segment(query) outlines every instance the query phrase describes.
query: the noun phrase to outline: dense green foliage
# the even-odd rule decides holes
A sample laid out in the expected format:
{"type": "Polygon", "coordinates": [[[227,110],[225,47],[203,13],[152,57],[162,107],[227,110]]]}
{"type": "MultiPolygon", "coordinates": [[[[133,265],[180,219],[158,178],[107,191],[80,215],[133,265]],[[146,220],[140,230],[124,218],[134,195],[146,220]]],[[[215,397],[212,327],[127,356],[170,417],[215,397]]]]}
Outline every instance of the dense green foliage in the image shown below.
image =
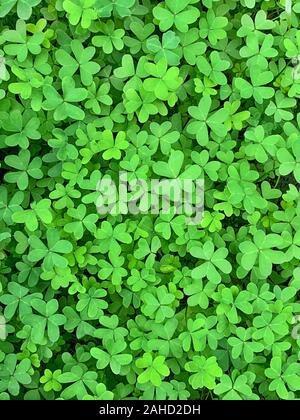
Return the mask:
{"type": "Polygon", "coordinates": [[[300,311],[298,299],[300,287],[300,209],[299,198],[300,168],[300,115],[297,101],[300,96],[300,75],[298,59],[300,52],[300,0],[288,0],[0,0],[0,146],[1,161],[0,212],[0,313],[6,320],[7,337],[0,342],[0,399],[127,399],[298,399],[300,395],[299,337],[295,317],[300,311]],[[95,206],[97,181],[109,176],[117,182],[120,170],[127,170],[133,179],[189,177],[205,179],[205,211],[202,223],[188,226],[183,215],[146,214],[99,215],[95,206]]]}

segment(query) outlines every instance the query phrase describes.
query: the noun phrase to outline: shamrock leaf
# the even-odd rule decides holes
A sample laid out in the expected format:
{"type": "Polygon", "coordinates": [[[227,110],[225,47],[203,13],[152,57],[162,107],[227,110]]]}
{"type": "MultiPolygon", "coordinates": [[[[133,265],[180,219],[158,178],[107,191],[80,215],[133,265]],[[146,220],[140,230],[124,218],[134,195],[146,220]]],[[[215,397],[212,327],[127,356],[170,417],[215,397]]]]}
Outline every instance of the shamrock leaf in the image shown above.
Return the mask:
{"type": "Polygon", "coordinates": [[[269,386],[269,389],[276,392],[280,398],[284,399],[288,399],[289,395],[288,393],[288,389],[295,391],[299,390],[299,366],[297,363],[293,363],[285,367],[282,372],[282,362],[280,357],[274,356],[270,363],[270,367],[266,369],[266,377],[273,379],[269,386]]]}
{"type": "Polygon", "coordinates": [[[152,353],[144,353],[142,357],[136,360],[136,366],[140,369],[146,369],[138,375],[138,382],[142,384],[150,382],[155,386],[160,386],[163,378],[169,375],[170,371],[168,367],[165,362],[165,357],[161,356],[157,356],[153,358],[152,353]]]}
{"type": "Polygon", "coordinates": [[[85,115],[84,111],[77,106],[72,104],[83,101],[87,97],[87,93],[86,89],[82,88],[75,88],[75,80],[71,77],[67,76],[63,78],[62,83],[63,97],[58,93],[53,86],[48,85],[44,86],[43,91],[46,99],[42,105],[43,109],[48,110],[54,110],[54,119],[58,121],[64,120],[69,117],[78,120],[83,120],[85,115]]]}
{"type": "Polygon", "coordinates": [[[224,248],[220,248],[215,251],[214,246],[212,241],[208,241],[201,247],[198,246],[190,248],[190,252],[192,256],[207,262],[202,263],[198,266],[192,271],[192,277],[196,279],[206,277],[213,283],[218,284],[221,280],[221,276],[218,270],[222,272],[227,274],[231,272],[232,268],[231,264],[225,259],[229,252],[224,248]]]}
{"type": "Polygon", "coordinates": [[[205,18],[200,18],[199,23],[200,31],[199,29],[199,34],[201,38],[208,38],[209,42],[214,46],[218,41],[218,40],[222,39],[226,37],[226,33],[223,28],[227,26],[228,21],[226,17],[220,16],[216,16],[213,10],[209,9],[205,18]]]}
{"type": "Polygon", "coordinates": [[[213,389],[216,386],[215,379],[222,376],[222,370],[219,366],[216,360],[216,357],[214,356],[207,358],[203,356],[193,356],[193,360],[186,363],[184,368],[189,372],[193,373],[189,378],[189,382],[194,390],[196,389],[205,387],[209,389],[213,389]]]}
{"type": "Polygon", "coordinates": [[[72,25],[76,25],[80,22],[83,29],[89,28],[93,20],[97,19],[97,13],[94,7],[95,3],[95,0],[64,0],[62,4],[64,9],[68,14],[69,21],[72,25]]]}
{"type": "Polygon", "coordinates": [[[95,53],[95,48],[93,47],[84,48],[82,44],[77,40],[72,40],[70,46],[75,58],[74,58],[66,51],[62,49],[57,50],[55,55],[58,62],[62,67],[60,68],[59,75],[62,80],[65,76],[72,77],[79,68],[81,80],[84,86],[89,86],[93,81],[92,75],[97,73],[100,69],[100,65],[98,63],[91,61],[95,53]]]}
{"type": "Polygon", "coordinates": [[[143,86],[146,91],[153,92],[158,99],[163,100],[167,100],[174,97],[175,99],[175,93],[179,87],[182,83],[182,79],[179,75],[179,71],[177,67],[171,67],[167,70],[167,62],[165,58],[161,58],[156,64],[150,63],[146,63],[144,67],[148,74],[155,77],[149,77],[144,81],[143,86]]]}
{"type": "Polygon", "coordinates": [[[0,9],[0,17],[3,17],[8,14],[15,5],[17,5],[17,13],[19,18],[25,20],[29,19],[32,13],[32,8],[37,5],[42,1],[40,0],[4,0],[1,2],[0,9]]]}
{"type": "Polygon", "coordinates": [[[112,133],[110,130],[106,130],[102,133],[102,137],[100,141],[100,151],[101,151],[105,150],[102,156],[106,160],[115,159],[119,160],[121,157],[121,151],[126,149],[129,145],[127,141],[125,140],[126,138],[125,132],[122,131],[118,132],[116,137],[115,140],[112,133]]]}
{"type": "Polygon", "coordinates": [[[47,246],[36,236],[32,236],[29,238],[29,242],[31,249],[28,255],[29,261],[34,262],[38,261],[43,260],[43,268],[46,270],[51,270],[55,266],[61,268],[65,268],[67,265],[67,261],[65,257],[60,254],[70,253],[72,250],[72,245],[69,241],[65,240],[59,239],[59,232],[53,228],[52,228],[47,231],[47,246]]]}
{"type": "Polygon", "coordinates": [[[1,392],[7,389],[11,395],[16,396],[19,394],[20,389],[20,385],[26,385],[30,384],[31,380],[30,371],[31,367],[31,363],[30,359],[26,358],[19,362],[18,362],[16,354],[8,354],[5,358],[2,367],[0,375],[0,388],[1,392]]]}
{"type": "Polygon", "coordinates": [[[36,203],[31,204],[32,209],[16,211],[12,216],[14,223],[24,223],[28,230],[33,231],[37,230],[39,225],[39,220],[44,224],[50,224],[53,218],[50,208],[52,202],[48,199],[44,199],[36,203]]]}
{"type": "Polygon", "coordinates": [[[71,384],[64,389],[62,393],[62,398],[67,399],[72,399],[74,396],[81,400],[86,394],[90,389],[92,392],[97,385],[97,372],[87,371],[80,366],[73,366],[69,372],[62,373],[57,377],[57,381],[61,384],[71,384]]]}
{"type": "Polygon", "coordinates": [[[179,37],[177,37],[173,31],[168,31],[163,34],[162,39],[162,43],[160,43],[159,39],[156,37],[149,38],[146,43],[147,48],[152,52],[156,54],[154,59],[157,63],[161,58],[165,58],[168,64],[168,65],[175,66],[179,64],[180,58],[180,54],[176,50],[180,41],[179,37]]]}
{"type": "Polygon", "coordinates": [[[39,315],[35,314],[27,314],[23,316],[23,320],[31,326],[31,338],[33,342],[37,344],[42,344],[44,341],[45,336],[52,342],[56,342],[59,338],[59,326],[64,324],[66,319],[64,315],[56,313],[58,309],[58,302],[55,298],[51,300],[46,303],[41,299],[34,299],[31,304],[35,311],[39,313],[39,315]]]}
{"type": "Polygon", "coordinates": [[[222,400],[242,400],[255,399],[253,396],[252,390],[248,383],[249,381],[247,375],[244,374],[240,375],[235,374],[233,380],[229,375],[225,375],[220,379],[220,383],[215,387],[214,392],[218,395],[222,395],[222,400]]]}
{"type": "Polygon", "coordinates": [[[45,36],[43,32],[38,32],[29,37],[27,34],[26,24],[24,20],[19,19],[16,23],[16,30],[9,29],[3,33],[3,39],[10,44],[4,45],[4,52],[8,55],[16,56],[16,57],[19,62],[24,62],[26,59],[29,53],[36,55],[41,54],[41,45],[44,40],[45,36]]]}
{"type": "Polygon", "coordinates": [[[263,231],[260,230],[255,233],[253,237],[253,241],[245,241],[241,243],[239,247],[242,254],[241,264],[247,271],[251,270],[256,263],[258,263],[259,269],[264,278],[268,277],[272,273],[272,264],[281,264],[284,260],[284,254],[280,251],[272,249],[279,246],[282,240],[278,235],[274,234],[270,234],[266,235],[263,231]]]}
{"type": "Polygon", "coordinates": [[[96,7],[98,11],[100,17],[107,17],[111,16],[111,13],[114,12],[114,14],[123,18],[126,16],[130,16],[131,12],[130,8],[131,9],[135,2],[135,0],[114,0],[116,1],[112,2],[109,0],[97,0],[96,7]]]}
{"type": "Polygon", "coordinates": [[[190,0],[166,0],[164,8],[162,3],[154,7],[153,12],[154,17],[159,21],[159,26],[160,30],[164,32],[174,25],[181,32],[188,32],[188,26],[196,21],[200,14],[199,10],[195,7],[189,6],[190,0]]]}
{"type": "Polygon", "coordinates": [[[221,137],[225,137],[227,130],[224,125],[224,121],[225,122],[228,115],[227,111],[224,109],[220,109],[214,112],[210,112],[212,101],[209,96],[203,96],[200,100],[198,106],[190,106],[188,111],[192,118],[188,125],[187,129],[188,133],[195,135],[198,143],[204,147],[208,142],[208,135],[209,133],[208,128],[212,129],[212,132],[221,137]]]}
{"type": "Polygon", "coordinates": [[[150,316],[153,320],[155,317],[155,322],[160,323],[158,322],[163,322],[167,318],[171,318],[174,314],[174,309],[170,306],[174,300],[174,295],[168,292],[165,286],[161,286],[155,290],[155,295],[147,292],[141,296],[145,304],[142,307],[142,311],[146,316],[150,316]]]}
{"type": "Polygon", "coordinates": [[[6,156],[4,160],[7,165],[17,170],[16,172],[7,172],[4,177],[7,182],[12,183],[16,183],[20,190],[25,190],[28,186],[29,181],[29,177],[36,179],[40,179],[43,177],[43,173],[40,169],[42,165],[41,159],[38,157],[34,157],[30,162],[30,154],[29,150],[25,149],[20,151],[18,155],[12,155],[6,156]]]}
{"type": "Polygon", "coordinates": [[[124,45],[123,41],[123,37],[125,32],[124,30],[119,28],[116,30],[113,21],[109,20],[106,24],[102,23],[101,27],[101,31],[105,35],[97,35],[92,38],[92,43],[97,47],[102,48],[105,54],[111,54],[113,51],[115,49],[119,51],[123,49],[124,45]]]}
{"type": "Polygon", "coordinates": [[[264,86],[268,84],[273,80],[273,76],[272,72],[268,71],[263,71],[258,74],[254,71],[254,67],[250,67],[250,73],[251,83],[250,83],[244,79],[239,77],[235,79],[235,86],[239,91],[242,98],[249,98],[253,96],[255,100],[258,104],[262,104],[265,99],[270,99],[274,94],[274,88],[264,86]]]}
{"type": "Polygon", "coordinates": [[[115,342],[112,341],[107,344],[109,344],[108,351],[104,351],[96,347],[92,347],[90,351],[92,356],[97,360],[97,368],[102,369],[109,365],[111,369],[114,374],[119,374],[122,368],[123,367],[128,365],[132,360],[132,355],[127,353],[123,353],[127,346],[125,341],[115,342]]]}
{"type": "Polygon", "coordinates": [[[298,143],[296,140],[292,145],[292,150],[293,154],[292,154],[285,148],[280,148],[277,153],[278,159],[280,163],[279,171],[281,175],[287,175],[292,172],[293,172],[294,175],[297,182],[300,182],[300,155],[299,150],[298,143]]]}

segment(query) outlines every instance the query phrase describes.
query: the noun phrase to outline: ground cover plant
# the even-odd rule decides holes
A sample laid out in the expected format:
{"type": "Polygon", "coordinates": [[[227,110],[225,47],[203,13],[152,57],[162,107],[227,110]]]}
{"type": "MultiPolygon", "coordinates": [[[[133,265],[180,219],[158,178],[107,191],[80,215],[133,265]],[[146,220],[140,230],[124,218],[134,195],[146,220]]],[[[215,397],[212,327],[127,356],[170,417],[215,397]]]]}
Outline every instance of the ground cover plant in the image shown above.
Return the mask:
{"type": "Polygon", "coordinates": [[[67,400],[184,399],[294,400],[300,397],[299,328],[300,250],[300,116],[298,102],[300,94],[300,0],[0,0],[0,316],[0,400],[26,399],[67,400]],[[183,214],[152,214],[149,208],[141,214],[99,214],[96,207],[98,181],[109,178],[117,181],[121,171],[128,171],[132,180],[204,178],[205,190],[204,218],[198,224],[188,224],[183,214]]]}

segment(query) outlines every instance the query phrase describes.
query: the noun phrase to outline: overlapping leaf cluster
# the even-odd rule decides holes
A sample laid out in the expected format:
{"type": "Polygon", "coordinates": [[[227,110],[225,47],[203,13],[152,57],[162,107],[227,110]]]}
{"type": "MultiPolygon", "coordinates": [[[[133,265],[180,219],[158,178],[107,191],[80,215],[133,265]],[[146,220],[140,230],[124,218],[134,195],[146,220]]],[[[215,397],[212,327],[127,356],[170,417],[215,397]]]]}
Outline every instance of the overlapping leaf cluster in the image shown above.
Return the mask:
{"type": "Polygon", "coordinates": [[[0,215],[0,313],[6,319],[7,339],[0,342],[0,399],[8,399],[252,399],[298,399],[300,390],[299,337],[295,317],[300,311],[299,298],[300,280],[300,213],[299,194],[300,172],[300,114],[298,108],[300,81],[297,58],[300,53],[300,1],[274,0],[2,0],[0,6],[0,148],[1,160],[0,215]],[[183,214],[155,214],[99,215],[95,206],[97,181],[109,176],[117,182],[120,170],[126,170],[132,179],[205,177],[205,210],[203,222],[189,226],[183,214]]]}

